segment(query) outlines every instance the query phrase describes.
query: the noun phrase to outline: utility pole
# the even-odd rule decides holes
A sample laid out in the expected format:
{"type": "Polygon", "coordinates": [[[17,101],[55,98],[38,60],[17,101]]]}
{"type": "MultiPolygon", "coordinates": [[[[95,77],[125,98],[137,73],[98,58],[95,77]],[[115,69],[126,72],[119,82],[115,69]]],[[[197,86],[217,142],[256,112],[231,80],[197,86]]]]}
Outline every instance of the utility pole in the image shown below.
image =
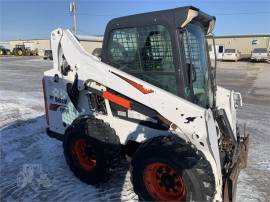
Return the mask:
{"type": "Polygon", "coordinates": [[[72,0],[74,1],[70,2],[70,12],[73,17],[73,26],[72,30],[74,34],[77,34],[77,28],[76,13],[76,0],[72,0]]]}

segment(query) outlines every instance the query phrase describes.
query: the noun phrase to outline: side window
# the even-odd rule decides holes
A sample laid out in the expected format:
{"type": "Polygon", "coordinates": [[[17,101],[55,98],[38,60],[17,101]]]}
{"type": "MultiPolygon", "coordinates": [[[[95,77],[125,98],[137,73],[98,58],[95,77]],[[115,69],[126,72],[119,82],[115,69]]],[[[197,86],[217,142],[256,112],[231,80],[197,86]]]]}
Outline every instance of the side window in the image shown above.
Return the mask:
{"type": "Polygon", "coordinates": [[[163,71],[174,72],[175,70],[173,62],[173,57],[172,52],[171,41],[169,33],[165,27],[160,25],[156,25],[158,26],[152,26],[140,28],[138,28],[138,32],[141,40],[141,47],[142,62],[143,70],[148,71],[163,71]]]}
{"type": "Polygon", "coordinates": [[[134,28],[130,28],[126,29],[114,30],[112,33],[108,49],[109,53],[109,58],[111,65],[112,65],[124,71],[133,70],[137,70],[140,68],[139,65],[138,45],[136,29],[134,28]]]}
{"type": "MultiPolygon", "coordinates": [[[[189,82],[192,83],[192,89],[194,96],[194,102],[199,105],[205,107],[208,101],[207,94],[208,68],[206,58],[207,58],[206,54],[207,52],[205,40],[203,32],[200,26],[195,24],[189,24],[186,29],[183,36],[185,52],[186,61],[188,70],[189,82]]],[[[190,93],[190,88],[186,88],[186,94],[189,95],[190,93]]]]}
{"type": "Polygon", "coordinates": [[[194,87],[195,86],[199,86],[204,85],[204,67],[205,62],[204,59],[205,59],[204,52],[201,51],[202,42],[200,41],[199,34],[196,29],[191,29],[194,28],[190,26],[188,31],[185,33],[184,38],[184,43],[185,51],[186,61],[188,65],[192,65],[194,69],[193,74],[193,78],[192,78],[194,87]]]}
{"type": "Polygon", "coordinates": [[[177,95],[177,87],[176,80],[171,41],[170,35],[166,27],[159,25],[148,26],[133,28],[125,28],[112,31],[107,48],[109,61],[111,65],[121,70],[129,73],[145,81],[163,89],[177,95]]]}

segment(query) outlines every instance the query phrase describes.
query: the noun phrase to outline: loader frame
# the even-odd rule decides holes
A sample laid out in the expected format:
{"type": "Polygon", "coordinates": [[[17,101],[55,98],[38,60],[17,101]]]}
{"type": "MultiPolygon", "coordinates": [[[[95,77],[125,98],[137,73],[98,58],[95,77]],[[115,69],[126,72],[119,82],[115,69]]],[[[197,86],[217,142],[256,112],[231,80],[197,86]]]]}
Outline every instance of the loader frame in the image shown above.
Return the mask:
{"type": "MultiPolygon", "coordinates": [[[[226,190],[230,190],[230,186],[225,186],[222,172],[218,139],[220,135],[220,125],[216,122],[216,117],[211,108],[204,108],[193,103],[184,94],[183,90],[178,90],[177,96],[175,95],[133,76],[110,65],[109,55],[103,51],[101,59],[86,52],[76,37],[69,30],[58,29],[51,32],[51,47],[53,54],[53,69],[49,70],[44,73],[43,83],[48,132],[51,136],[62,139],[67,129],[78,116],[93,116],[106,122],[115,130],[120,139],[121,144],[125,145],[130,141],[141,143],[149,139],[162,136],[176,135],[200,151],[210,164],[215,178],[215,193],[214,200],[219,201],[227,197],[226,190]],[[120,107],[118,116],[111,110],[112,104],[120,107]],[[129,114],[140,119],[139,122],[128,118],[129,114]],[[101,102],[101,106],[94,106],[96,98],[101,102]],[[225,192],[222,187],[226,187],[225,192]]],[[[169,27],[173,48],[175,66],[179,85],[184,85],[186,72],[182,68],[184,63],[178,55],[183,53],[176,51],[181,49],[179,41],[180,28],[185,26],[192,21],[201,23],[206,34],[210,30],[215,18],[207,15],[192,6],[152,14],[139,15],[142,20],[142,25],[159,24],[169,27]],[[174,21],[169,20],[174,16],[174,21]],[[180,12],[180,16],[175,15],[180,12]]],[[[227,117],[227,123],[231,129],[231,138],[240,143],[240,139],[237,135],[235,114],[236,104],[242,102],[237,93],[218,87],[217,92],[216,108],[223,108],[227,117]]],[[[111,31],[137,23],[138,15],[112,20],[108,25],[104,39],[103,50],[106,50],[111,31]]],[[[231,173],[238,169],[238,163],[231,173]]],[[[232,176],[228,174],[227,179],[232,176]]]]}

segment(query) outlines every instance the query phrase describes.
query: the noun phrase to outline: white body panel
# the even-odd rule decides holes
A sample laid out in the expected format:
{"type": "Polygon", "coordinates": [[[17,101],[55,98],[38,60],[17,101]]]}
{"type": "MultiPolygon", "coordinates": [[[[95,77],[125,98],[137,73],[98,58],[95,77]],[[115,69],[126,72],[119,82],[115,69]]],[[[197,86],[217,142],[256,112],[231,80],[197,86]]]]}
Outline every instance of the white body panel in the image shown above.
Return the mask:
{"type": "MultiPolygon", "coordinates": [[[[44,73],[46,97],[48,106],[56,104],[59,105],[57,109],[52,110],[48,107],[49,123],[48,127],[52,131],[63,134],[72,121],[80,115],[93,113],[89,108],[89,104],[86,98],[87,91],[84,89],[86,81],[94,81],[101,85],[95,87],[105,91],[107,87],[132,99],[156,111],[163,117],[172,123],[171,128],[167,131],[156,130],[139,124],[116,117],[112,115],[108,101],[106,101],[107,115],[95,113],[95,117],[103,120],[111,125],[115,130],[122,144],[126,144],[127,140],[133,140],[138,142],[142,142],[150,138],[162,135],[168,135],[175,134],[179,136],[192,144],[205,155],[206,159],[210,162],[215,177],[216,187],[216,191],[215,200],[221,201],[222,195],[222,178],[218,142],[219,130],[210,109],[205,109],[179,97],[165,91],[102,62],[94,56],[87,53],[69,30],[58,29],[52,32],[51,41],[51,47],[53,52],[54,64],[54,68],[44,73]],[[78,89],[80,92],[79,100],[80,112],[75,109],[66,92],[66,83],[73,83],[76,72],[78,75],[78,89]],[[115,74],[129,79],[143,86],[144,88],[153,90],[148,94],[143,93],[115,74]],[[71,69],[67,76],[62,75],[59,69],[62,62],[62,55],[63,53],[71,69]],[[59,79],[55,79],[54,75],[58,75],[59,79]],[[192,117],[192,121],[187,120],[192,117]]],[[[235,125],[235,119],[234,98],[233,93],[219,86],[217,98],[227,95],[226,97],[217,101],[219,107],[225,109],[230,121],[231,125],[235,125]]],[[[131,112],[132,116],[144,116],[131,112]]]]}
{"type": "MultiPolygon", "coordinates": [[[[235,99],[236,99],[236,96],[240,93],[236,93],[233,91],[231,91],[220,86],[217,86],[216,104],[218,109],[224,109],[225,111],[231,126],[236,139],[236,108],[238,107],[235,99]]],[[[240,102],[242,103],[242,98],[240,98],[240,102]]],[[[240,106],[242,105],[241,103],[240,106]]]]}

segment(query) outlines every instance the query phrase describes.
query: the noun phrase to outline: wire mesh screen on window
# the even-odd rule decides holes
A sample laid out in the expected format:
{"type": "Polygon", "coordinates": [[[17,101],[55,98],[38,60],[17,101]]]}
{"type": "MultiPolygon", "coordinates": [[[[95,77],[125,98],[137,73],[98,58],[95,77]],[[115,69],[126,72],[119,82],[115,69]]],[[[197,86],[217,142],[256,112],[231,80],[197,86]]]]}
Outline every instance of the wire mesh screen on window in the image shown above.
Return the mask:
{"type": "Polygon", "coordinates": [[[169,33],[165,27],[161,25],[154,25],[152,26],[148,26],[136,28],[128,28],[116,30],[111,34],[111,39],[109,43],[109,60],[111,65],[121,70],[129,73],[145,81],[165,90],[174,94],[177,94],[177,87],[175,73],[175,67],[174,67],[172,50],[171,41],[169,33]]]}
{"type": "Polygon", "coordinates": [[[109,57],[112,65],[122,70],[131,71],[160,71],[171,72],[175,71],[173,63],[171,42],[169,34],[165,27],[160,25],[156,25],[152,26],[149,26],[137,28],[128,28],[116,30],[112,33],[112,38],[109,44],[109,57]]]}
{"type": "Polygon", "coordinates": [[[186,63],[191,64],[192,64],[195,69],[196,73],[196,81],[193,82],[193,87],[198,87],[198,88],[204,85],[204,71],[205,70],[201,69],[203,65],[201,63],[201,58],[204,56],[201,56],[200,45],[195,35],[188,31],[184,33],[184,44],[186,60],[186,63]]]}

